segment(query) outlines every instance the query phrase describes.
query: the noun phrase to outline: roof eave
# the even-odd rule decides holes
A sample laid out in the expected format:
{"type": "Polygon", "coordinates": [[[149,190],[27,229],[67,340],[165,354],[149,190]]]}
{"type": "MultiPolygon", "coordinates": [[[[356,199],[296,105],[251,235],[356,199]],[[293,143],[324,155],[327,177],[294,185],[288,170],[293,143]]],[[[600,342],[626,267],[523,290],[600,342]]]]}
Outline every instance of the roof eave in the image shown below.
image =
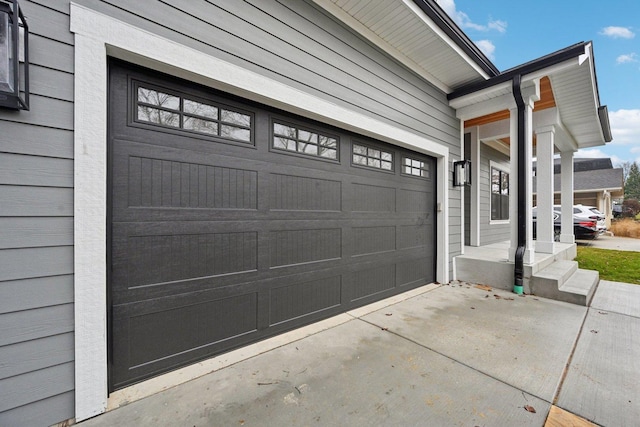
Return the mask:
{"type": "Polygon", "coordinates": [[[435,0],[412,0],[416,5],[459,47],[486,73],[490,76],[496,76],[500,74],[499,70],[469,38],[438,4],[435,0]]]}
{"type": "Polygon", "coordinates": [[[485,81],[468,85],[460,88],[447,95],[449,101],[475,92],[508,82],[516,75],[521,75],[523,76],[535,73],[542,70],[572,59],[578,58],[585,53],[585,49],[589,43],[581,42],[561,50],[518,66],[507,70],[485,81]]]}

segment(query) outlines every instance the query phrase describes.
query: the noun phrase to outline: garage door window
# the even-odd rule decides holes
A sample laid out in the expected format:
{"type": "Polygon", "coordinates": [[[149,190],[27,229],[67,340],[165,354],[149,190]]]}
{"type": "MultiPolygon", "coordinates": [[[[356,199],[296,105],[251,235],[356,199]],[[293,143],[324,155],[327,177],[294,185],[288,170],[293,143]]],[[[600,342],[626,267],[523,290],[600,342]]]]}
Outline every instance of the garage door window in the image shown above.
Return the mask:
{"type": "Polygon", "coordinates": [[[337,160],[338,156],[338,139],[311,131],[302,129],[288,124],[273,122],[273,148],[279,150],[283,150],[295,152],[307,155],[337,160]]]}
{"type": "Polygon", "coordinates": [[[354,165],[371,167],[388,171],[393,171],[393,153],[367,146],[354,143],[352,147],[352,162],[354,165]]]}
{"type": "Polygon", "coordinates": [[[414,159],[407,157],[403,157],[402,162],[402,174],[407,175],[429,179],[430,175],[429,164],[423,161],[414,159]]]}
{"type": "Polygon", "coordinates": [[[155,88],[138,85],[136,103],[136,121],[165,127],[181,129],[206,135],[216,136],[242,142],[251,142],[251,127],[252,121],[250,115],[208,102],[203,102],[155,88]]]}

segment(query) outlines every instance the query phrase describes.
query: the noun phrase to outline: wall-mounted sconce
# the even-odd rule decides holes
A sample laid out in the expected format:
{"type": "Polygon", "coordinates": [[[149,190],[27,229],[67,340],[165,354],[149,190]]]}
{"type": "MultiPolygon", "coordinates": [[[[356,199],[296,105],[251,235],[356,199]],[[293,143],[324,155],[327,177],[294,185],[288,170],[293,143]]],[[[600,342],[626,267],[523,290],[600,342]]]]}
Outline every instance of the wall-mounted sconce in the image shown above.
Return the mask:
{"type": "Polygon", "coordinates": [[[454,167],[453,176],[453,185],[457,187],[468,185],[471,185],[471,162],[468,160],[461,160],[453,163],[453,169],[454,167]]]}
{"type": "Polygon", "coordinates": [[[20,109],[29,110],[29,72],[28,49],[28,27],[17,0],[0,0],[0,107],[18,110],[20,109]]]}

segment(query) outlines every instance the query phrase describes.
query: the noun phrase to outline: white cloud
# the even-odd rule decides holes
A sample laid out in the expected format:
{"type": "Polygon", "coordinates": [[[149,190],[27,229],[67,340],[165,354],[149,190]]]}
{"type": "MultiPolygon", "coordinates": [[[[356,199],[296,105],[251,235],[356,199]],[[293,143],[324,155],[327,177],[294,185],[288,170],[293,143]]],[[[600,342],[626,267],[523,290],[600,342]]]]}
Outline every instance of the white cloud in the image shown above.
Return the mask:
{"type": "Polygon", "coordinates": [[[609,112],[609,116],[613,138],[612,144],[620,145],[623,144],[636,144],[640,145],[640,109],[632,109],[628,110],[624,109],[620,109],[620,110],[609,112]]]}
{"type": "Polygon", "coordinates": [[[502,33],[506,32],[507,26],[507,22],[500,20],[496,20],[490,19],[486,25],[476,23],[472,21],[466,13],[458,10],[455,4],[455,0],[437,0],[438,3],[443,10],[463,29],[471,29],[484,32],[494,30],[502,33]]]}
{"type": "Polygon", "coordinates": [[[480,40],[475,42],[477,46],[490,60],[494,60],[495,58],[494,54],[495,50],[495,45],[489,40],[480,40]]]}
{"type": "Polygon", "coordinates": [[[631,39],[635,37],[635,33],[632,32],[629,28],[623,27],[610,26],[602,29],[599,34],[614,38],[620,38],[631,39]]]}
{"type": "Polygon", "coordinates": [[[493,21],[489,21],[488,25],[489,29],[492,29],[496,30],[501,33],[505,33],[508,25],[506,21],[496,20],[491,20],[493,21]]]}
{"type": "Polygon", "coordinates": [[[631,54],[626,54],[618,56],[616,60],[616,63],[620,64],[638,62],[637,55],[636,53],[629,53],[631,54]]]}

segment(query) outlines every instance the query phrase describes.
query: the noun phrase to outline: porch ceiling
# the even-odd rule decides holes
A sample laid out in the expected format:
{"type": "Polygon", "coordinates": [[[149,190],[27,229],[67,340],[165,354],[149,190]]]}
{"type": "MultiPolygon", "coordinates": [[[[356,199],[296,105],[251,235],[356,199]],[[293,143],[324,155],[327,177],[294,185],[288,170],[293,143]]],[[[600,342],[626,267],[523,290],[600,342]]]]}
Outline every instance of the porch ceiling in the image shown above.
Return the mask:
{"type": "Polygon", "coordinates": [[[485,80],[498,73],[496,68],[457,27],[433,0],[313,0],[319,5],[392,56],[445,92],[450,93],[460,87],[485,80]]]}

